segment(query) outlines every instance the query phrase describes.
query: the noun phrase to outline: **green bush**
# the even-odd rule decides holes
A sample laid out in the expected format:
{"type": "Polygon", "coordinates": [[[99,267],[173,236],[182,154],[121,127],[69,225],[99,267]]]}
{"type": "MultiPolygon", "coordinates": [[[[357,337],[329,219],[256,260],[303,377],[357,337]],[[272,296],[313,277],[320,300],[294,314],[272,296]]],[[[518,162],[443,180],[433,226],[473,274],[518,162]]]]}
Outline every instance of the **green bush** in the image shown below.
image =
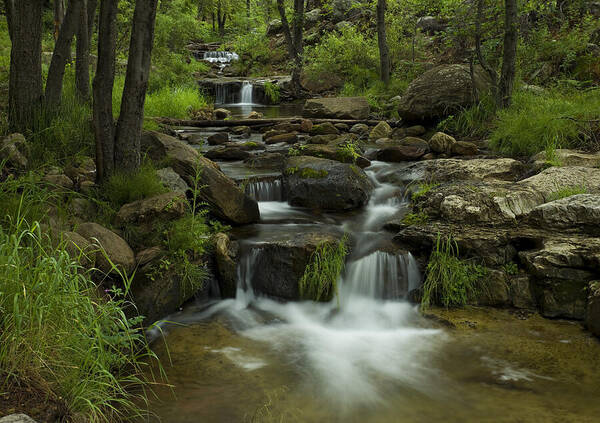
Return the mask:
{"type": "Polygon", "coordinates": [[[280,91],[279,86],[268,81],[266,81],[264,85],[265,93],[267,98],[272,104],[276,104],[280,102],[280,91]]]}
{"type": "Polygon", "coordinates": [[[426,308],[433,304],[438,304],[447,307],[462,307],[482,289],[482,280],[486,273],[486,269],[481,266],[458,259],[459,253],[458,246],[451,235],[444,239],[439,233],[426,269],[426,277],[423,287],[422,307],[426,308]]]}
{"type": "Polygon", "coordinates": [[[105,198],[118,210],[122,205],[166,192],[168,191],[162,184],[157,174],[155,169],[150,162],[144,162],[140,168],[134,173],[128,173],[118,172],[112,175],[102,186],[102,191],[105,198]]]}

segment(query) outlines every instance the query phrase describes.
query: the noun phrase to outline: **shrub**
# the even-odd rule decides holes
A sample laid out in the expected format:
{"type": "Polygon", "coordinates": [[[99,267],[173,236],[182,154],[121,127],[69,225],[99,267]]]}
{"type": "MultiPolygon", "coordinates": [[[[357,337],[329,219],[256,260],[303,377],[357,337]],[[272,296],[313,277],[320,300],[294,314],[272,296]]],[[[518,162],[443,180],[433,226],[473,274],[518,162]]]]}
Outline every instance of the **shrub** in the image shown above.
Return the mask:
{"type": "Polygon", "coordinates": [[[345,258],[348,252],[347,245],[347,236],[344,236],[338,243],[334,244],[327,242],[320,243],[312,255],[303,275],[299,282],[299,288],[300,296],[304,299],[316,301],[327,301],[332,299],[334,295],[339,299],[338,292],[337,281],[345,265],[345,258]]]}
{"type": "Polygon", "coordinates": [[[118,172],[112,175],[104,184],[102,188],[103,194],[113,206],[117,209],[123,205],[128,203],[146,198],[166,192],[168,191],[162,184],[154,168],[150,162],[145,162],[135,173],[128,173],[118,172]]]}
{"type": "Polygon", "coordinates": [[[429,260],[426,270],[426,277],[423,287],[423,294],[421,305],[424,309],[432,304],[439,304],[445,307],[460,307],[466,305],[467,301],[479,292],[483,288],[481,280],[487,272],[484,267],[458,259],[459,252],[457,244],[450,235],[444,239],[439,234],[429,260]]]}
{"type": "Polygon", "coordinates": [[[271,103],[275,104],[280,102],[280,91],[279,86],[268,81],[266,81],[264,85],[265,93],[267,98],[271,103]]]}

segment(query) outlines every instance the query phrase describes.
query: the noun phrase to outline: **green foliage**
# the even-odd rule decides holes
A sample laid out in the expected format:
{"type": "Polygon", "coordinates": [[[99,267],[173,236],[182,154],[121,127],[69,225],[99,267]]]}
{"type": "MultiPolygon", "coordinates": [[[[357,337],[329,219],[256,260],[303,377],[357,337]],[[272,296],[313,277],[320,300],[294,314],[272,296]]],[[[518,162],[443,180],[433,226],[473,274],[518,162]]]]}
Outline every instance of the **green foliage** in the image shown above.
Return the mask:
{"type": "Polygon", "coordinates": [[[588,194],[588,189],[583,185],[577,185],[575,186],[569,186],[560,188],[550,194],[548,201],[553,201],[568,197],[579,194],[588,194]]]}
{"type": "Polygon", "coordinates": [[[347,245],[347,237],[346,235],[337,243],[323,242],[318,245],[313,253],[302,277],[299,282],[299,288],[300,296],[304,299],[315,301],[328,301],[332,299],[334,295],[338,298],[338,292],[337,281],[344,268],[345,262],[345,258],[348,252],[347,245]]]}
{"type": "Polygon", "coordinates": [[[275,104],[279,103],[280,101],[280,91],[279,86],[268,81],[264,82],[264,87],[266,96],[270,103],[275,104]]]}
{"type": "Polygon", "coordinates": [[[103,194],[114,207],[118,210],[122,205],[166,192],[168,191],[162,184],[153,165],[146,160],[136,172],[132,173],[122,172],[118,172],[112,175],[104,184],[102,188],[103,194]]]}
{"type": "Polygon", "coordinates": [[[482,137],[487,135],[491,129],[493,121],[496,115],[496,109],[494,100],[491,96],[486,95],[474,106],[464,109],[453,115],[451,115],[438,124],[438,130],[448,133],[460,138],[467,137],[482,137]]]}
{"type": "Polygon", "coordinates": [[[358,151],[358,146],[352,142],[348,142],[338,147],[336,153],[340,160],[341,161],[347,163],[356,163],[356,160],[360,155],[358,151]]]}
{"type": "Polygon", "coordinates": [[[428,182],[423,182],[419,184],[419,186],[418,190],[412,193],[411,198],[412,202],[416,202],[418,199],[422,197],[434,188],[440,185],[438,183],[430,181],[428,182]]]}
{"type": "Polygon", "coordinates": [[[540,95],[529,92],[516,92],[513,97],[513,104],[510,108],[500,111],[494,129],[491,134],[491,144],[493,148],[503,153],[515,156],[530,155],[545,150],[549,145],[555,148],[598,149],[597,128],[592,121],[600,118],[600,96],[597,89],[584,92],[570,90],[564,91],[554,90],[546,94],[540,95]]]}
{"type": "Polygon", "coordinates": [[[401,222],[407,225],[422,225],[426,224],[429,220],[429,215],[428,217],[427,213],[420,211],[422,212],[414,213],[409,213],[404,216],[401,222]]]}
{"type": "Polygon", "coordinates": [[[328,171],[323,169],[319,169],[319,170],[308,167],[301,169],[299,174],[300,178],[305,179],[320,179],[324,178],[328,175],[328,171]]]}
{"type": "Polygon", "coordinates": [[[145,117],[167,117],[185,119],[193,116],[194,112],[200,110],[208,105],[206,100],[200,93],[198,88],[190,87],[191,88],[182,87],[172,88],[168,86],[164,86],[146,96],[145,109],[145,117]]]}
{"type": "Polygon", "coordinates": [[[469,299],[474,297],[482,288],[482,280],[487,273],[484,267],[458,259],[459,253],[457,244],[450,235],[444,239],[439,233],[426,269],[426,277],[423,287],[423,295],[421,303],[421,308],[426,308],[433,304],[439,304],[445,307],[460,307],[466,305],[469,299]]]}
{"type": "Polygon", "coordinates": [[[240,58],[237,62],[234,62],[231,66],[232,71],[241,76],[263,76],[276,73],[278,64],[285,62],[287,58],[287,53],[284,46],[274,47],[264,32],[266,31],[254,30],[248,33],[247,31],[236,36],[231,43],[231,50],[236,52],[240,58]]]}
{"type": "Polygon", "coordinates": [[[510,263],[505,263],[502,267],[505,273],[510,276],[518,274],[518,268],[517,264],[513,262],[508,262],[510,263]]]}
{"type": "Polygon", "coordinates": [[[64,242],[54,247],[41,232],[39,225],[27,223],[15,216],[15,225],[8,230],[0,226],[0,390],[5,391],[10,384],[35,380],[50,394],[62,399],[67,407],[66,414],[72,416],[79,415],[87,421],[98,422],[118,421],[141,415],[149,382],[142,370],[149,360],[157,359],[148,347],[143,332],[139,327],[141,317],[127,318],[122,309],[132,306],[125,300],[132,279],[121,273],[125,289],[112,288],[100,296],[100,288],[91,280],[90,273],[69,256],[64,242]]]}

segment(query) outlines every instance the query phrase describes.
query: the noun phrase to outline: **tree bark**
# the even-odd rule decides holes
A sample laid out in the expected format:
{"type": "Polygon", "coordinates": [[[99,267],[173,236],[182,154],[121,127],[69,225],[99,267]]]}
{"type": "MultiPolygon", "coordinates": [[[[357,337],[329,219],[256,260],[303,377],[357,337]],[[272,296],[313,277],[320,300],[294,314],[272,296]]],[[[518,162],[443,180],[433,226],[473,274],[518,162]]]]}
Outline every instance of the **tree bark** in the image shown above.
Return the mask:
{"type": "Polygon", "coordinates": [[[387,43],[385,21],[385,14],[387,6],[386,4],[386,0],[378,0],[377,3],[376,13],[377,17],[377,25],[378,43],[380,58],[380,76],[385,85],[388,86],[390,81],[390,66],[389,51],[387,43]]]}
{"type": "Polygon", "coordinates": [[[284,36],[286,41],[289,56],[293,63],[292,72],[292,88],[296,96],[300,95],[302,88],[300,80],[303,66],[303,36],[304,14],[304,0],[294,0],[293,28],[291,29],[287,18],[284,5],[283,0],[277,0],[277,6],[281,18],[284,36]]]}
{"type": "Polygon", "coordinates": [[[114,83],[116,37],[116,19],[118,8],[118,0],[101,0],[98,30],[98,61],[93,86],[93,120],[96,143],[97,180],[102,181],[109,177],[114,172],[114,124],[112,104],[112,94],[114,83]]]}
{"type": "Polygon", "coordinates": [[[55,43],[58,39],[59,33],[64,20],[65,14],[65,10],[63,0],[54,0],[54,37],[55,43]]]}
{"type": "Polygon", "coordinates": [[[76,57],[76,66],[75,83],[77,95],[80,101],[85,102],[89,101],[90,97],[90,89],[89,76],[90,60],[89,62],[90,50],[88,24],[88,0],[81,0],[81,6],[79,12],[79,22],[77,34],[76,57]]]}
{"type": "Polygon", "coordinates": [[[140,166],[140,142],[144,111],[144,105],[150,71],[151,55],[153,45],[155,20],[158,0],[137,0],[135,6],[127,70],[121,106],[121,110],[117,126],[115,140],[115,166],[124,171],[134,171],[140,166]]]}
{"type": "Polygon", "coordinates": [[[64,77],[65,67],[71,56],[70,51],[73,38],[77,29],[82,0],[71,0],[68,4],[64,20],[59,32],[58,38],[56,42],[48,73],[45,92],[45,102],[48,110],[51,110],[60,103],[64,77]]]}
{"type": "Polygon", "coordinates": [[[11,131],[22,132],[32,128],[35,118],[41,108],[43,96],[41,56],[42,20],[43,0],[6,0],[8,24],[11,35],[11,54],[9,84],[9,126],[11,131]]]}
{"type": "Polygon", "coordinates": [[[503,59],[501,75],[499,83],[499,90],[498,94],[500,107],[510,107],[512,95],[516,70],[516,60],[518,37],[517,21],[518,9],[517,0],[505,0],[505,29],[503,51],[503,59]]]}

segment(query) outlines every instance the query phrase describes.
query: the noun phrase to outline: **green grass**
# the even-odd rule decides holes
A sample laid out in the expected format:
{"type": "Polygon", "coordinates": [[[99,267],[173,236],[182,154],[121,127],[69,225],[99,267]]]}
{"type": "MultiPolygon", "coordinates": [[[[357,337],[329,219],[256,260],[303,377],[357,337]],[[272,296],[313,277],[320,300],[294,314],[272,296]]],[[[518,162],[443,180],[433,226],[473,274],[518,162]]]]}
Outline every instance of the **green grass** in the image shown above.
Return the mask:
{"type": "Polygon", "coordinates": [[[439,183],[433,182],[429,181],[431,182],[423,182],[419,184],[419,186],[418,190],[412,193],[411,198],[411,199],[413,203],[417,201],[417,200],[425,195],[433,189],[439,185],[439,183]]]}
{"type": "Polygon", "coordinates": [[[197,88],[189,87],[179,87],[175,88],[167,87],[163,87],[158,90],[146,96],[145,109],[145,117],[167,117],[183,119],[192,116],[194,112],[208,105],[206,101],[197,88]]]}
{"type": "Polygon", "coordinates": [[[445,307],[460,307],[466,305],[468,301],[482,290],[482,280],[487,272],[484,267],[459,259],[459,252],[457,244],[450,235],[444,239],[438,234],[437,240],[430,256],[426,271],[426,277],[423,287],[423,295],[421,303],[422,308],[426,308],[433,304],[443,305],[445,307]]]}
{"type": "Polygon", "coordinates": [[[414,213],[409,213],[404,216],[401,222],[407,225],[422,225],[426,224],[429,220],[429,215],[428,217],[427,213],[420,211],[422,212],[414,213]]]}
{"type": "Polygon", "coordinates": [[[585,194],[589,192],[586,187],[582,185],[576,186],[563,187],[557,190],[550,194],[548,201],[553,201],[579,194],[585,194]]]}
{"type": "Polygon", "coordinates": [[[102,186],[102,191],[105,198],[118,210],[122,205],[163,193],[168,191],[162,184],[157,174],[155,169],[150,162],[144,162],[140,168],[134,173],[128,173],[118,172],[111,176],[102,186]]]}
{"type": "Polygon", "coordinates": [[[337,243],[323,242],[318,245],[313,253],[302,277],[299,282],[299,291],[301,298],[314,301],[330,301],[334,296],[338,297],[338,292],[337,281],[344,268],[345,262],[345,258],[348,252],[346,235],[337,243]]]}
{"type": "Polygon", "coordinates": [[[491,96],[484,96],[480,102],[473,106],[465,109],[453,115],[451,115],[439,123],[437,127],[439,131],[448,133],[460,138],[469,137],[482,137],[487,135],[491,129],[493,120],[495,116],[495,105],[491,96]]]}

